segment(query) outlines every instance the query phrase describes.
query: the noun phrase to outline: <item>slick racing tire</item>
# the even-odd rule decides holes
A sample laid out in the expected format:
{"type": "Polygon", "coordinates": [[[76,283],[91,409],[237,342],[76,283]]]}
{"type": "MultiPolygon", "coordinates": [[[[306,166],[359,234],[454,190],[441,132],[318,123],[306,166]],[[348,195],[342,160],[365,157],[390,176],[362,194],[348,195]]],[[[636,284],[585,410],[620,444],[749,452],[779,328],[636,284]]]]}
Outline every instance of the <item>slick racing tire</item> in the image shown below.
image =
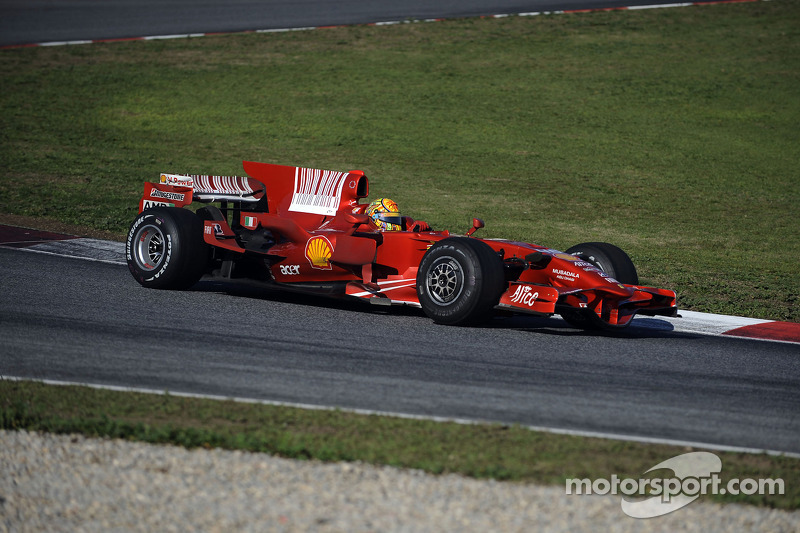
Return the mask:
{"type": "MultiPolygon", "coordinates": [[[[583,261],[590,263],[623,284],[638,285],[639,281],[638,274],[630,257],[620,248],[612,244],[601,242],[592,242],[575,245],[567,249],[566,253],[579,257],[583,261]]],[[[612,326],[603,321],[591,310],[581,311],[575,310],[561,312],[561,317],[571,325],[582,328],[617,329],[628,326],[612,326]]]]}
{"type": "Polygon", "coordinates": [[[126,239],[126,257],[129,268],[134,278],[143,286],[151,288],[182,290],[193,286],[204,273],[208,264],[209,249],[203,238],[203,222],[198,216],[186,209],[170,207],[154,207],[141,212],[133,222],[126,239]]]}
{"type": "Polygon", "coordinates": [[[485,243],[476,239],[460,237],[450,237],[442,240],[432,246],[426,253],[421,261],[417,276],[417,293],[423,311],[438,324],[453,325],[472,325],[481,323],[491,317],[493,310],[506,286],[502,262],[497,253],[485,243]]]}
{"type": "Polygon", "coordinates": [[[639,281],[636,269],[631,259],[623,250],[612,244],[600,242],[592,242],[575,245],[567,250],[566,253],[576,256],[600,269],[618,281],[624,284],[638,285],[639,281]]]}

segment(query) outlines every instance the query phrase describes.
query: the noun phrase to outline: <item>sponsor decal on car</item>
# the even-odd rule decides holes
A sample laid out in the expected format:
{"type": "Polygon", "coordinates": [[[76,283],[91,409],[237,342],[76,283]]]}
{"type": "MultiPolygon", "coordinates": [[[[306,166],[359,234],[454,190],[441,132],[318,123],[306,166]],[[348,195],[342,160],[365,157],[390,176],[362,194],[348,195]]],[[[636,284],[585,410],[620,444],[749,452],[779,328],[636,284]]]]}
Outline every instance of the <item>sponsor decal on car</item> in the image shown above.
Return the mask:
{"type": "Polygon", "coordinates": [[[577,261],[578,259],[577,257],[569,254],[563,253],[556,253],[552,255],[559,259],[565,260],[568,261],[577,261]]]}
{"type": "Polygon", "coordinates": [[[204,233],[209,235],[213,234],[216,236],[220,236],[225,234],[220,224],[215,223],[213,225],[213,229],[211,225],[206,225],[204,228],[204,233]]]}
{"type": "Polygon", "coordinates": [[[552,269],[552,273],[556,275],[556,278],[561,280],[573,282],[580,278],[580,274],[561,269],[552,269]]]}
{"type": "Polygon", "coordinates": [[[544,249],[540,251],[550,254],[555,258],[563,260],[572,262],[576,262],[580,261],[580,258],[574,255],[562,252],[558,250],[554,249],[544,249]]]}
{"type": "Polygon", "coordinates": [[[150,192],[150,198],[160,198],[182,202],[184,200],[185,194],[181,193],[171,192],[158,190],[157,188],[153,187],[150,192]]]}
{"type": "Polygon", "coordinates": [[[555,304],[559,297],[559,291],[555,288],[542,285],[524,283],[510,282],[508,289],[501,297],[498,306],[500,308],[511,308],[515,310],[525,310],[532,313],[551,314],[555,311],[555,304]]]}
{"type": "Polygon", "coordinates": [[[161,174],[160,179],[160,183],[174,186],[193,187],[194,181],[191,176],[182,175],[166,174],[161,174]]]}
{"type": "Polygon", "coordinates": [[[142,210],[154,207],[174,207],[175,205],[174,203],[160,202],[159,201],[143,200],[142,210]]]}
{"type": "Polygon", "coordinates": [[[300,275],[300,265],[280,265],[280,271],[282,275],[300,275]]]}
{"type": "Polygon", "coordinates": [[[334,248],[330,241],[325,236],[316,236],[308,240],[305,250],[305,255],[314,269],[331,270],[332,268],[330,261],[334,248]]]}
{"type": "Polygon", "coordinates": [[[523,285],[518,285],[515,292],[512,295],[510,299],[512,303],[520,303],[532,307],[534,306],[539,295],[539,293],[533,291],[532,287],[523,285]]]}
{"type": "Polygon", "coordinates": [[[294,191],[288,211],[300,212],[332,216],[336,214],[340,202],[342,190],[348,173],[332,171],[311,169],[296,167],[295,172],[294,191]]]}

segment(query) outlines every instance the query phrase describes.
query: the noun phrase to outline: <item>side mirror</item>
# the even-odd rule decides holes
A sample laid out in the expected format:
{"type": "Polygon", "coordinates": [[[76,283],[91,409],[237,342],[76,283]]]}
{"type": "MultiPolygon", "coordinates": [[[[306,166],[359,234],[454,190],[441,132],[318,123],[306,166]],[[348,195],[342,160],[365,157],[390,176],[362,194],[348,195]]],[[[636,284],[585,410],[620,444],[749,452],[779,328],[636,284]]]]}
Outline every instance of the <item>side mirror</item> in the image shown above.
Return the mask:
{"type": "Polygon", "coordinates": [[[467,231],[466,236],[469,237],[473,235],[478,229],[482,228],[486,225],[485,224],[483,220],[478,218],[473,218],[473,225],[471,229],[467,231]]]}

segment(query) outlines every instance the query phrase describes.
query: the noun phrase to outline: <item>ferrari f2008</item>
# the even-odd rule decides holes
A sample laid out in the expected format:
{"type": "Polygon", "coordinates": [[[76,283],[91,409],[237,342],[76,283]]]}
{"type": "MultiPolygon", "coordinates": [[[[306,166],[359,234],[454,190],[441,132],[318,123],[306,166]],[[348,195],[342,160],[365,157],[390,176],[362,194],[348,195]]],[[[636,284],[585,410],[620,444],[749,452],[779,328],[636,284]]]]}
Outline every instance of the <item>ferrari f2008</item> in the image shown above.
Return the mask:
{"type": "Polygon", "coordinates": [[[620,328],[629,325],[635,314],[677,316],[676,294],[670,290],[640,286],[635,266],[627,254],[614,245],[600,242],[582,243],[563,251],[532,243],[474,237],[484,223],[476,217],[464,236],[430,228],[428,224],[403,215],[395,203],[384,197],[368,203],[369,181],[363,171],[340,172],[245,161],[246,177],[162,174],[158,183],[145,183],[138,214],[127,235],[126,256],[131,273],[142,286],[163,289],[187,289],[207,275],[230,279],[249,279],[278,288],[335,297],[360,299],[376,304],[417,306],[438,324],[465,325],[481,323],[497,313],[523,313],[545,316],[557,314],[578,327],[620,328]],[[186,207],[195,202],[202,204],[195,212],[186,207]]]}

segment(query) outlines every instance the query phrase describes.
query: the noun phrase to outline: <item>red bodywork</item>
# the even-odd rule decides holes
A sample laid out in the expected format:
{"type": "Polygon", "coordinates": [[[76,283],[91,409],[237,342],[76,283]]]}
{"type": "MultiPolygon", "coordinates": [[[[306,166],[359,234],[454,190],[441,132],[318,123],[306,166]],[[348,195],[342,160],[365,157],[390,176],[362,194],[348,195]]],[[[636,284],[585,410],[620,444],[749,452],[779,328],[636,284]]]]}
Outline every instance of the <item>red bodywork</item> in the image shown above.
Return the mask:
{"type": "MultiPolygon", "coordinates": [[[[245,256],[259,256],[269,271],[269,280],[287,288],[365,299],[380,303],[420,306],[416,288],[418,267],[427,250],[435,243],[450,236],[449,231],[414,231],[415,222],[406,216],[406,231],[381,232],[369,223],[364,211],[369,190],[368,180],[362,171],[338,172],[244,161],[245,177],[162,175],[160,184],[146,183],[139,211],[155,205],[185,206],[195,202],[221,202],[220,216],[204,216],[204,241],[216,249],[221,262],[233,264],[245,256]],[[247,244],[246,237],[265,230],[271,235],[270,245],[258,248],[247,244]]],[[[540,315],[550,315],[565,310],[591,310],[609,326],[625,326],[635,314],[676,316],[676,294],[670,290],[622,284],[591,264],[575,256],[534,244],[496,239],[480,239],[497,252],[505,266],[507,287],[495,309],[540,315]]],[[[483,224],[476,219],[473,231],[483,224]]]]}

